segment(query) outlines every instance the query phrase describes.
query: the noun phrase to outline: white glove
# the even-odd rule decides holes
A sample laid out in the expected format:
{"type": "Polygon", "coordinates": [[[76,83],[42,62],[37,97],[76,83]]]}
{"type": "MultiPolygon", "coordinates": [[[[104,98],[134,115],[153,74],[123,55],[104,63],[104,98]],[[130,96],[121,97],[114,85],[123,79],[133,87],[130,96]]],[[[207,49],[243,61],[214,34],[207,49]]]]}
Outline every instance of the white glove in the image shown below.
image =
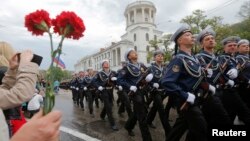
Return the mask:
{"type": "Polygon", "coordinates": [[[136,92],[137,91],[137,87],[135,86],[131,86],[130,89],[131,91],[136,92]]]}
{"type": "Polygon", "coordinates": [[[150,82],[153,78],[153,74],[151,73],[147,75],[145,79],[147,81],[145,82],[150,82]]]}
{"type": "Polygon", "coordinates": [[[232,87],[234,86],[234,81],[232,80],[228,80],[226,84],[226,85],[230,85],[228,86],[232,87]]]}
{"type": "Polygon", "coordinates": [[[76,88],[77,92],[79,89],[77,86],[76,88]]]}
{"type": "Polygon", "coordinates": [[[123,87],[122,86],[118,86],[119,91],[122,91],[123,89],[123,87]]]}
{"type": "Polygon", "coordinates": [[[250,84],[250,80],[249,79],[248,84],[250,84]]]}
{"type": "Polygon", "coordinates": [[[101,87],[100,85],[98,88],[99,91],[102,91],[103,89],[102,85],[101,87]]]}
{"type": "Polygon", "coordinates": [[[71,89],[74,87],[70,86],[71,89]]]}
{"type": "Polygon", "coordinates": [[[216,92],[216,89],[213,85],[209,85],[209,90],[212,94],[213,96],[216,92]]]}
{"type": "Polygon", "coordinates": [[[87,87],[84,87],[84,91],[88,90],[87,89],[87,87]]]}
{"type": "Polygon", "coordinates": [[[189,92],[187,93],[188,95],[188,97],[186,101],[190,103],[190,104],[194,104],[195,99],[195,95],[189,92]]]}
{"type": "Polygon", "coordinates": [[[207,69],[207,77],[210,78],[211,78],[213,74],[213,70],[211,69],[207,69]]]}
{"type": "Polygon", "coordinates": [[[237,69],[233,68],[234,69],[230,69],[227,73],[227,75],[228,75],[230,79],[234,79],[238,76],[238,72],[237,69]]]}
{"type": "Polygon", "coordinates": [[[117,79],[117,77],[112,77],[111,79],[112,81],[116,81],[117,79]]]}
{"type": "Polygon", "coordinates": [[[157,89],[159,88],[159,84],[157,83],[153,83],[153,87],[157,89]]]}

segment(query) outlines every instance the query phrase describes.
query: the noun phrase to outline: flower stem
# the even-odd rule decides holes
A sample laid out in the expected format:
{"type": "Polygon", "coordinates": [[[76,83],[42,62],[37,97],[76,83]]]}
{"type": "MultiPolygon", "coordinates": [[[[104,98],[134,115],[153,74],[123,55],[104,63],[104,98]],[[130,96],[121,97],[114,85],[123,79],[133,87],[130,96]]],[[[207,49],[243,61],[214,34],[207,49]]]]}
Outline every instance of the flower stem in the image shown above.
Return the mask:
{"type": "MultiPolygon", "coordinates": [[[[62,44],[64,40],[65,36],[62,36],[61,41],[60,41],[58,46],[56,50],[54,51],[52,38],[52,34],[50,32],[49,34],[51,46],[51,62],[48,72],[47,70],[46,78],[48,82],[46,84],[46,91],[44,107],[43,114],[45,115],[52,111],[53,108],[55,103],[54,87],[55,75],[54,77],[55,71],[54,73],[55,69],[53,65],[53,62],[57,54],[58,54],[58,58],[59,60],[62,50],[62,44]]],[[[57,68],[58,66],[58,62],[56,66],[57,68]]]]}
{"type": "MultiPolygon", "coordinates": [[[[63,35],[57,49],[58,51],[58,62],[60,57],[60,56],[62,53],[62,44],[64,40],[65,36],[63,35]]],[[[58,63],[57,62],[56,67],[58,67],[58,63]]]]}
{"type": "Polygon", "coordinates": [[[54,58],[53,54],[54,50],[53,44],[52,33],[48,32],[50,39],[51,53],[51,61],[50,68],[54,67],[53,66],[53,62],[54,58]]]}
{"type": "Polygon", "coordinates": [[[51,63],[49,68],[47,72],[46,73],[46,81],[47,79],[46,86],[46,90],[45,101],[43,109],[43,114],[45,115],[52,111],[53,108],[55,103],[55,98],[53,90],[54,86],[53,85],[54,80],[53,65],[53,61],[55,57],[54,52],[53,44],[52,35],[49,31],[48,33],[50,38],[51,52],[51,63]]]}

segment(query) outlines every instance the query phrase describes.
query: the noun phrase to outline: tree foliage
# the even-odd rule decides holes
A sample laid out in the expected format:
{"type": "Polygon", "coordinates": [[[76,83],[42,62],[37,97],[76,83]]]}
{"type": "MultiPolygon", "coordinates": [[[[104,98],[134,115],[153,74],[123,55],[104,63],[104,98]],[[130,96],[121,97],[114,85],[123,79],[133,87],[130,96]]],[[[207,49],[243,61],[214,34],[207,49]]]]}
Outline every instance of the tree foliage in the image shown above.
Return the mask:
{"type": "Polygon", "coordinates": [[[154,49],[153,50],[149,50],[147,56],[147,62],[150,62],[150,59],[151,61],[153,57],[153,53],[154,51],[159,49],[159,44],[162,43],[162,40],[151,40],[148,42],[150,47],[154,49]]]}
{"type": "MultiPolygon", "coordinates": [[[[198,35],[197,34],[208,26],[210,26],[215,30],[216,34],[216,43],[217,41],[216,51],[220,51],[222,49],[222,45],[220,44],[221,40],[222,40],[230,35],[234,34],[234,32],[230,27],[229,25],[222,24],[222,20],[223,18],[219,16],[215,16],[211,18],[209,18],[206,16],[204,11],[200,10],[195,10],[192,14],[192,15],[187,16],[180,21],[182,23],[188,24],[191,28],[191,30],[194,34],[198,35]]],[[[199,45],[195,45],[194,49],[193,47],[193,52],[196,53],[200,50],[199,45]]]]}
{"type": "MultiPolygon", "coordinates": [[[[219,16],[215,16],[211,18],[209,18],[206,16],[204,11],[200,10],[199,9],[192,12],[192,14],[187,16],[182,19],[181,19],[180,23],[186,24],[190,26],[191,30],[194,34],[195,35],[199,34],[199,32],[206,28],[208,25],[212,27],[216,33],[216,37],[215,39],[217,44],[215,50],[216,52],[220,53],[222,50],[222,46],[221,41],[225,38],[229,36],[238,36],[242,38],[242,39],[246,39],[250,40],[250,1],[246,1],[241,7],[238,14],[243,20],[240,22],[232,25],[226,24],[222,24],[222,22],[223,18],[219,16]]],[[[170,60],[173,49],[169,47],[171,43],[170,38],[173,34],[168,34],[163,36],[161,40],[155,41],[157,40],[153,40],[149,41],[149,45],[154,48],[154,50],[148,52],[147,60],[148,59],[152,59],[153,53],[153,51],[158,49],[159,49],[159,44],[163,44],[165,48],[166,53],[165,56],[165,61],[166,61],[170,60]]],[[[193,52],[196,53],[200,50],[198,43],[193,49],[193,52]]]]}
{"type": "MultiPolygon", "coordinates": [[[[55,80],[57,80],[61,81],[62,80],[71,78],[71,72],[70,72],[67,70],[63,70],[58,67],[54,67],[52,68],[55,73],[55,80]]],[[[45,79],[45,77],[46,71],[44,70],[40,70],[40,80],[41,78],[45,79]]]]}
{"type": "Polygon", "coordinates": [[[248,19],[250,19],[250,1],[245,1],[241,7],[239,12],[238,15],[245,20],[248,19]]]}
{"type": "Polygon", "coordinates": [[[157,40],[151,40],[149,41],[149,45],[152,49],[153,47],[153,50],[150,50],[147,55],[147,60],[149,61],[153,59],[153,52],[156,50],[160,49],[160,46],[164,46],[165,50],[164,61],[169,61],[171,58],[173,50],[174,49],[170,48],[170,43],[171,45],[170,37],[173,35],[171,34],[167,34],[163,35],[161,39],[157,40]]]}
{"type": "Polygon", "coordinates": [[[235,24],[231,26],[232,30],[239,36],[242,38],[250,40],[250,27],[249,29],[250,25],[250,19],[245,19],[247,20],[243,20],[242,22],[235,24]]]}

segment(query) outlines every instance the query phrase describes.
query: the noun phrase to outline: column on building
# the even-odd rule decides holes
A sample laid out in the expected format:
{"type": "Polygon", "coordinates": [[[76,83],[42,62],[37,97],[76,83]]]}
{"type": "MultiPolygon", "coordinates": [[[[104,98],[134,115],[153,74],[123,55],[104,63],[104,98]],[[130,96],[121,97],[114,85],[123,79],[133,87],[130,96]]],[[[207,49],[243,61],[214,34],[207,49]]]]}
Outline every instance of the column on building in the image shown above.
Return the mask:
{"type": "Polygon", "coordinates": [[[138,22],[137,21],[137,20],[136,17],[137,19],[136,12],[136,7],[134,10],[134,23],[138,22]]]}
{"type": "Polygon", "coordinates": [[[120,66],[121,64],[121,51],[119,46],[116,51],[117,55],[116,54],[117,58],[117,65],[120,66]]]}
{"type": "Polygon", "coordinates": [[[94,62],[95,66],[94,69],[97,70],[97,58],[96,56],[94,60],[96,60],[94,62]]]}
{"type": "Polygon", "coordinates": [[[116,50],[114,48],[112,51],[112,66],[116,66],[117,59],[116,56],[116,50]]]}
{"type": "Polygon", "coordinates": [[[143,22],[147,21],[144,19],[146,19],[145,14],[145,8],[143,7],[141,8],[142,12],[142,22],[143,22]]]}
{"type": "Polygon", "coordinates": [[[153,10],[149,9],[149,20],[148,18],[149,22],[153,22],[152,15],[152,11],[153,10]]]}
{"type": "Polygon", "coordinates": [[[130,12],[128,12],[128,25],[132,24],[131,23],[131,21],[130,17],[130,15],[131,17],[130,12]]]}
{"type": "Polygon", "coordinates": [[[150,9],[152,16],[151,14],[152,18],[151,16],[152,20],[153,24],[155,21],[154,11],[153,10],[151,11],[150,9]]]}

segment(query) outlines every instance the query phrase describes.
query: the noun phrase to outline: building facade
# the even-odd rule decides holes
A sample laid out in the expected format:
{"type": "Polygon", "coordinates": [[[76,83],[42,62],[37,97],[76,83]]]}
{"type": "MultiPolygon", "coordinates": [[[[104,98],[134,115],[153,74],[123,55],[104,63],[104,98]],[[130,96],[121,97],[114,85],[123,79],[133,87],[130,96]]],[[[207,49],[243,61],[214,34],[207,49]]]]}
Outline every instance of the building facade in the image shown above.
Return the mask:
{"type": "Polygon", "coordinates": [[[157,40],[161,38],[163,32],[156,29],[155,20],[156,9],[153,3],[148,1],[137,1],[128,5],[125,10],[124,15],[126,19],[126,33],[121,36],[121,41],[114,43],[112,43],[109,47],[105,48],[101,48],[100,51],[94,54],[86,56],[79,60],[74,66],[77,73],[82,70],[86,70],[90,67],[96,70],[101,70],[101,60],[106,59],[110,61],[110,66],[112,70],[116,70],[122,67],[120,63],[125,61],[124,54],[128,48],[134,48],[138,54],[138,61],[147,64],[151,63],[147,59],[147,55],[150,50],[149,41],[152,40],[157,40]]]}

